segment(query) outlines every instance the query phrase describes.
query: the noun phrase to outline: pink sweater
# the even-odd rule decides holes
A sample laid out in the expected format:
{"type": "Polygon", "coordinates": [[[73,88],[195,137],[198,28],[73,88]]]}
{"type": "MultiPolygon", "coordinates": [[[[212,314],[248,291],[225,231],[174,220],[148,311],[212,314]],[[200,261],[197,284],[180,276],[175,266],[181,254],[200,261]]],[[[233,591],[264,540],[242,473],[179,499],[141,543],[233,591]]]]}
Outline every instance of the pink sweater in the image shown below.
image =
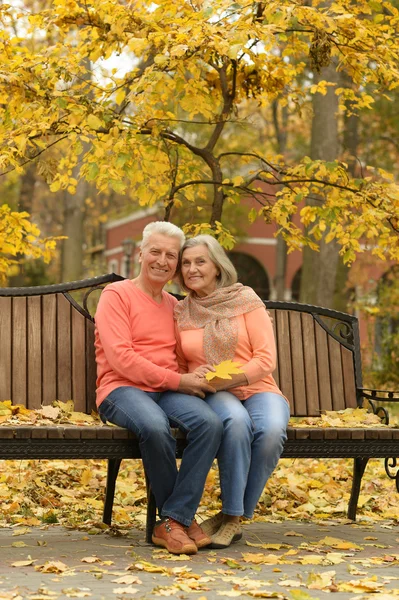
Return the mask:
{"type": "Polygon", "coordinates": [[[95,317],[96,328],[95,333],[95,344],[97,368],[97,407],[116,388],[122,386],[132,386],[147,391],[177,390],[181,377],[178,372],[175,348],[176,344],[174,328],[173,310],[177,300],[165,291],[160,305],[143,292],[129,279],[108,285],[102,292],[95,317]]]}
{"type": "MultiPolygon", "coordinates": [[[[258,392],[269,391],[282,395],[273,378],[272,374],[276,366],[276,348],[272,324],[266,310],[262,307],[234,318],[238,319],[238,341],[233,361],[240,363],[248,381],[248,385],[229,389],[234,395],[243,400],[258,392]]],[[[203,329],[179,331],[176,325],[177,353],[180,372],[191,372],[201,365],[206,363],[203,348],[203,329]]]]}

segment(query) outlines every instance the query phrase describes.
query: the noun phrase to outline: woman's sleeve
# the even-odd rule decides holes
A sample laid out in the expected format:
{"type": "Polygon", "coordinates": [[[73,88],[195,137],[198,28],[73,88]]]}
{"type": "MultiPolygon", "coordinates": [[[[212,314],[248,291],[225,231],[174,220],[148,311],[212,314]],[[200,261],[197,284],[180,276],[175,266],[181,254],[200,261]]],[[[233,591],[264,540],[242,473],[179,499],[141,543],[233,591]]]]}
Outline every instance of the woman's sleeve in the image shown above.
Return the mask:
{"type": "Polygon", "coordinates": [[[275,370],[276,364],[276,347],[274,333],[272,323],[268,314],[265,308],[261,307],[250,312],[244,314],[245,322],[248,336],[252,349],[252,358],[243,367],[244,372],[250,385],[260,380],[269,375],[275,370]]]}
{"type": "Polygon", "coordinates": [[[117,291],[105,288],[101,295],[95,316],[96,327],[105,356],[111,368],[122,377],[132,382],[133,386],[162,390],[175,390],[179,387],[181,377],[179,373],[158,366],[136,353],[132,346],[131,337],[131,327],[128,310],[120,295],[117,291]]]}
{"type": "Polygon", "coordinates": [[[182,349],[181,342],[181,338],[180,334],[176,321],[175,322],[175,326],[176,348],[176,352],[177,360],[179,368],[179,373],[184,374],[184,373],[188,373],[188,365],[183,352],[182,349]]]}

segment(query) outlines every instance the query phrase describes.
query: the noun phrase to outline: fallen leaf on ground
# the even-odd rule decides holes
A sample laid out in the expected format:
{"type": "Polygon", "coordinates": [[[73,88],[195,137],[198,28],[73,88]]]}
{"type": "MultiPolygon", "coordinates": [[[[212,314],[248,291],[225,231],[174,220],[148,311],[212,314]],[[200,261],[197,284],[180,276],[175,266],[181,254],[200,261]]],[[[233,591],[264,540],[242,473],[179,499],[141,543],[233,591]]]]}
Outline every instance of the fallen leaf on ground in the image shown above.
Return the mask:
{"type": "Polygon", "coordinates": [[[68,568],[68,566],[60,561],[48,561],[43,564],[44,565],[39,565],[35,566],[35,570],[45,573],[61,573],[65,572],[68,568]]]}
{"type": "Polygon", "coordinates": [[[132,584],[142,584],[142,580],[140,580],[137,576],[131,575],[124,575],[120,577],[111,581],[114,583],[131,585],[132,584]]]}

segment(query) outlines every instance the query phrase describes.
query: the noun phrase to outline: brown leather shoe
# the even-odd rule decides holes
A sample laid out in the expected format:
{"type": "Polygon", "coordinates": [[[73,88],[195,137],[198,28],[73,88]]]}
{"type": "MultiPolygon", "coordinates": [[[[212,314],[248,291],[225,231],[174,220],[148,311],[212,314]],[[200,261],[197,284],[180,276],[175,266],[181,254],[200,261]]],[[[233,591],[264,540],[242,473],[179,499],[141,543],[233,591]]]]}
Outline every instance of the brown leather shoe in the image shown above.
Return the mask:
{"type": "Polygon", "coordinates": [[[165,547],[171,554],[195,554],[197,551],[197,547],[195,543],[187,534],[187,528],[171,518],[167,518],[154,527],[152,537],[152,541],[155,545],[165,547]]]}
{"type": "Polygon", "coordinates": [[[195,543],[198,549],[208,546],[212,541],[210,537],[204,533],[202,529],[194,519],[191,524],[187,530],[187,534],[195,543]]]}

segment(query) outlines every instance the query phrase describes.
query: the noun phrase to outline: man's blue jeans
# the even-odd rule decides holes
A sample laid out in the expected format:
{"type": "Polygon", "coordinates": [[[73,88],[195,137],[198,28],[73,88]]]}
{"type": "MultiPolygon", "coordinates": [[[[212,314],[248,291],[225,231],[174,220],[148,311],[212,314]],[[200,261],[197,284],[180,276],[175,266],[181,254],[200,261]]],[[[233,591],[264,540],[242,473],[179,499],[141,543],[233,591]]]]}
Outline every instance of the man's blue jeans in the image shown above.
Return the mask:
{"type": "Polygon", "coordinates": [[[133,387],[123,386],[112,391],[99,407],[101,419],[133,431],[138,437],[144,467],[152,488],[160,515],[171,517],[186,526],[191,524],[199,504],[207,475],[218,450],[221,441],[223,430],[222,422],[215,412],[200,398],[175,392],[146,392],[133,387]],[[187,434],[187,443],[179,471],[176,465],[176,443],[170,432],[170,425],[177,427],[187,434]]]}
{"type": "Polygon", "coordinates": [[[268,479],[276,466],[287,438],[286,431],[290,415],[288,404],[282,396],[268,392],[254,394],[243,402],[227,391],[223,391],[206,396],[205,401],[218,415],[223,422],[224,428],[223,439],[217,457],[219,467],[223,514],[252,518],[254,511],[268,479]]]}

